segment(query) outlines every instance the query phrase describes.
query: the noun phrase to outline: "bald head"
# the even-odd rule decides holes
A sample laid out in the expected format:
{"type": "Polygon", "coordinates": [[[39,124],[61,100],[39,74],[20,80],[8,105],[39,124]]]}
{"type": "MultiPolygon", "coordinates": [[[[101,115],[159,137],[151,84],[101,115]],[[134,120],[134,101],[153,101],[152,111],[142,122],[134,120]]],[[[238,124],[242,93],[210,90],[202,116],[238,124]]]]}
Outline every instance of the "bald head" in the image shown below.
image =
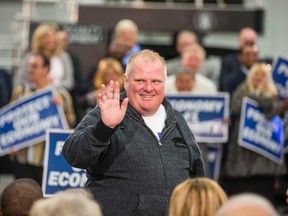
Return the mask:
{"type": "Polygon", "coordinates": [[[251,28],[247,27],[242,29],[241,30],[239,34],[239,44],[240,48],[241,48],[246,45],[253,45],[257,43],[257,34],[255,30],[251,28]]]}
{"type": "Polygon", "coordinates": [[[20,179],[15,180],[8,185],[6,187],[3,191],[2,194],[1,203],[2,215],[5,216],[17,216],[19,215],[23,216],[28,215],[30,209],[32,205],[35,201],[40,199],[43,198],[43,194],[42,190],[40,186],[37,182],[32,179],[24,178],[20,179]]]}
{"type": "Polygon", "coordinates": [[[279,216],[275,209],[269,201],[265,198],[261,196],[255,194],[251,194],[247,193],[248,194],[243,194],[232,196],[227,203],[224,204],[218,211],[216,215],[217,216],[232,216],[230,215],[237,216],[279,216]]]}
{"type": "Polygon", "coordinates": [[[178,33],[176,41],[176,48],[178,53],[181,54],[182,54],[187,46],[196,44],[198,43],[198,39],[197,36],[194,32],[187,30],[183,30],[178,33]]]}

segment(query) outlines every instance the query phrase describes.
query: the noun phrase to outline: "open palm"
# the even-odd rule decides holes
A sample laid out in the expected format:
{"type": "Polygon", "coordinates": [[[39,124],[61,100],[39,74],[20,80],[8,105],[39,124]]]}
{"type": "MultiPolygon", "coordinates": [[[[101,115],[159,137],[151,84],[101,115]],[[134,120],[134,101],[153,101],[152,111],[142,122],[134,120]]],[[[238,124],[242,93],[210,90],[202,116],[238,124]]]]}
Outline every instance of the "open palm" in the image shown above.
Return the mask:
{"type": "Polygon", "coordinates": [[[121,105],[120,104],[120,87],[118,82],[115,82],[111,80],[107,89],[106,88],[104,84],[101,85],[101,88],[98,94],[97,102],[100,108],[102,121],[107,126],[111,128],[115,128],[118,124],[120,124],[124,117],[127,109],[128,102],[128,98],[125,98],[121,105]]]}

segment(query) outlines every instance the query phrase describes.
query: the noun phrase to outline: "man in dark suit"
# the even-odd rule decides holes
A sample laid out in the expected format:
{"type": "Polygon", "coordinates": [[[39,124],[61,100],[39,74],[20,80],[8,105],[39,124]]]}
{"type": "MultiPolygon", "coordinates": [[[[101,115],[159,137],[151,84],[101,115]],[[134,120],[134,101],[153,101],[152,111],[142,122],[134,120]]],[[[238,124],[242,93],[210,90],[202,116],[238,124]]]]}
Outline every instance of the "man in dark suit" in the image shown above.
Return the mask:
{"type": "Polygon", "coordinates": [[[246,27],[241,30],[239,34],[239,50],[234,53],[229,54],[223,57],[222,62],[219,80],[219,83],[220,91],[224,91],[224,84],[223,82],[229,74],[230,73],[236,69],[241,67],[240,57],[241,53],[240,52],[242,48],[243,47],[247,45],[252,45],[256,44],[257,40],[257,33],[251,28],[246,27]]]}
{"type": "Polygon", "coordinates": [[[258,61],[258,49],[257,45],[246,45],[244,46],[243,46],[239,55],[239,61],[240,65],[232,71],[227,74],[228,75],[223,78],[223,90],[230,93],[231,96],[233,92],[236,89],[239,84],[245,80],[247,73],[248,75],[249,70],[252,66],[252,65],[258,61]]]}

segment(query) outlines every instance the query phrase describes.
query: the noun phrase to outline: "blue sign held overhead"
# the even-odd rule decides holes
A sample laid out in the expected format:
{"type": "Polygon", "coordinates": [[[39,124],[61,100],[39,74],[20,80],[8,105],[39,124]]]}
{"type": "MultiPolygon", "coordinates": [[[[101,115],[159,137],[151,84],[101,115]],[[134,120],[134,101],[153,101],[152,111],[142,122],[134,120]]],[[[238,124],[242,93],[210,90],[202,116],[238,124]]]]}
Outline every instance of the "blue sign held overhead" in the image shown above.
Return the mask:
{"type": "Polygon", "coordinates": [[[83,188],[87,180],[86,174],[85,170],[71,167],[64,158],[62,154],[62,148],[67,137],[74,131],[70,130],[48,129],[46,135],[46,143],[44,163],[42,188],[45,197],[48,197],[60,191],[66,190],[70,188],[83,188]]]}
{"type": "Polygon", "coordinates": [[[52,100],[54,93],[50,87],[42,91],[38,91],[26,97],[21,98],[13,103],[8,105],[4,107],[0,110],[0,155],[4,155],[14,150],[18,150],[25,147],[33,145],[45,140],[46,129],[51,128],[68,128],[67,122],[63,111],[61,107],[52,102],[52,100]]]}

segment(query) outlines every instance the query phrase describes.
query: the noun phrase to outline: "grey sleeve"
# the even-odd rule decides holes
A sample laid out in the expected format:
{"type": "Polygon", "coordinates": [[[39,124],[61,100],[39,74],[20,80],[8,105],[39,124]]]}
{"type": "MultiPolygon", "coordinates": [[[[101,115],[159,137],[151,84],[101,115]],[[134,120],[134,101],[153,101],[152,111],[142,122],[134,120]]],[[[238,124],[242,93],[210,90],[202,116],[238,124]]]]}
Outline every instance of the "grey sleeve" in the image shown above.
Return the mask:
{"type": "Polygon", "coordinates": [[[110,138],[116,129],[112,129],[106,126],[101,120],[100,115],[100,111],[95,108],[90,112],[88,113],[78,125],[75,130],[68,138],[65,142],[62,151],[62,153],[65,159],[71,166],[84,169],[88,168],[97,164],[103,154],[109,149],[110,143],[110,138]]]}

